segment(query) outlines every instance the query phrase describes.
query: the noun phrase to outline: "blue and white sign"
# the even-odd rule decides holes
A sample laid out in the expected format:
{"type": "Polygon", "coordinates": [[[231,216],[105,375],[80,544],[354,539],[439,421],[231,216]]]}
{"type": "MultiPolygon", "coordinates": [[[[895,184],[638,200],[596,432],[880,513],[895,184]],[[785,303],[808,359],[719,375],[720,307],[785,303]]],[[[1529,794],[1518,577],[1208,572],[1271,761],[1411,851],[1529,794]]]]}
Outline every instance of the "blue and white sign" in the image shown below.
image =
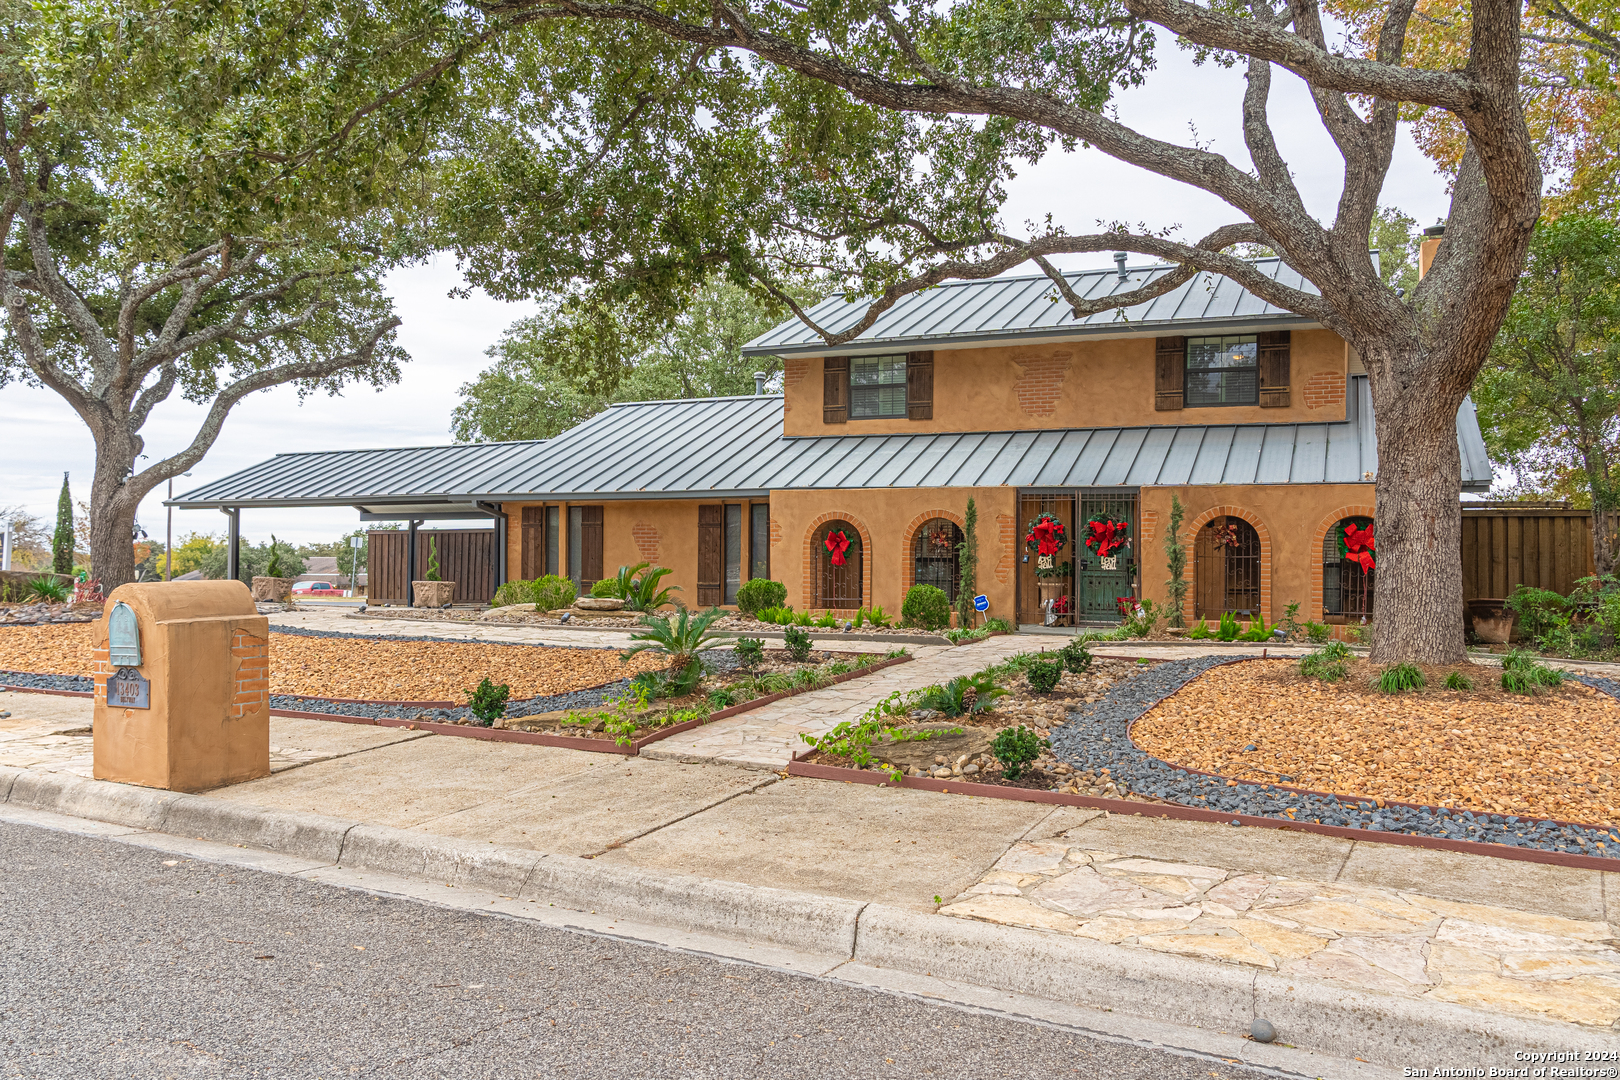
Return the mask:
{"type": "Polygon", "coordinates": [[[989,607],[987,594],[978,594],[973,599],[973,605],[975,610],[979,612],[986,612],[989,607]]]}

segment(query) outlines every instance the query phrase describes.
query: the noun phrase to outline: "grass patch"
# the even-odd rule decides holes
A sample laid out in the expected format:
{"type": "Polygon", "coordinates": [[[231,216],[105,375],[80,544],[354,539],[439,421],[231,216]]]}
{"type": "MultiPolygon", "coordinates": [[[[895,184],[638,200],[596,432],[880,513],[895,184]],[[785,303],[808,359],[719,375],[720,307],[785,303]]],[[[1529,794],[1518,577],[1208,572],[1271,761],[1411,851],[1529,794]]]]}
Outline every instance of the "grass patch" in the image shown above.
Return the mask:
{"type": "Polygon", "coordinates": [[[1416,665],[1409,663],[1399,663],[1385,668],[1374,681],[1374,685],[1383,693],[1390,694],[1414,691],[1426,687],[1426,679],[1422,672],[1416,665]]]}

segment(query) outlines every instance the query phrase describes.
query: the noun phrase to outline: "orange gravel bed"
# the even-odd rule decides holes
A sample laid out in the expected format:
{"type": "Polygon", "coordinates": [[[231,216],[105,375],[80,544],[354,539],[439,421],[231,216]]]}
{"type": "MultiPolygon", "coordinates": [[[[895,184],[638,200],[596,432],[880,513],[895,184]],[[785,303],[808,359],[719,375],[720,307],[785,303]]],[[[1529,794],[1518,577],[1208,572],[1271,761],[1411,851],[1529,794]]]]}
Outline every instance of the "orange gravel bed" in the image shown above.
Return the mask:
{"type": "Polygon", "coordinates": [[[1467,666],[1477,691],[1431,689],[1388,696],[1368,686],[1378,669],[1363,660],[1352,665],[1350,679],[1331,684],[1300,676],[1294,661],[1250,661],[1212,669],[1144,715],[1131,730],[1138,747],[1168,762],[1249,782],[1272,783],[1360,797],[1600,824],[1620,823],[1620,791],[1615,768],[1620,746],[1620,701],[1575,682],[1533,698],[1500,691],[1498,669],[1467,666]]]}
{"type": "MultiPolygon", "coordinates": [[[[585,689],[664,665],[662,658],[643,652],[624,664],[615,650],[386,639],[322,638],[273,632],[270,641],[270,689],[272,693],[344,698],[465,701],[466,695],[484,677],[509,685],[514,699],[585,689]]],[[[0,668],[44,674],[89,675],[92,627],[87,624],[8,628],[0,631],[0,668]]]]}

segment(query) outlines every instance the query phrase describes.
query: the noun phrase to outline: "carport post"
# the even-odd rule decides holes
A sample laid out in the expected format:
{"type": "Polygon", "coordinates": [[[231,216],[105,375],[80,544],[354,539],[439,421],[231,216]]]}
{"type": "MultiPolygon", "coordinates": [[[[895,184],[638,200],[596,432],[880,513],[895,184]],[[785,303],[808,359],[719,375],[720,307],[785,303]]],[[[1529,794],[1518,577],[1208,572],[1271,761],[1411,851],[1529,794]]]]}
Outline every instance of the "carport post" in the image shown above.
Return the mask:
{"type": "Polygon", "coordinates": [[[414,602],[414,587],[412,583],[417,579],[417,527],[422,522],[412,517],[408,522],[407,555],[406,606],[411,607],[414,602]]]}
{"type": "Polygon", "coordinates": [[[221,508],[228,520],[227,555],[227,572],[226,576],[228,580],[238,580],[240,570],[240,507],[235,507],[221,508]]]}

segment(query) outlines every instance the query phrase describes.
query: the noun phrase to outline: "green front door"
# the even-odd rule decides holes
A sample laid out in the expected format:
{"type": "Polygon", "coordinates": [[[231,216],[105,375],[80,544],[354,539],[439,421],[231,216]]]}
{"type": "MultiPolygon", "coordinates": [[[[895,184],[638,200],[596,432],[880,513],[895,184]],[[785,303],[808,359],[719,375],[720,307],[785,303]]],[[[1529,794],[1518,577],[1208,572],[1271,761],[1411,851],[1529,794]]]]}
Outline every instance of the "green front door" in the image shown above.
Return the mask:
{"type": "Polygon", "coordinates": [[[1136,596],[1137,556],[1140,549],[1138,499],[1136,492],[1112,490],[1082,490],[1079,494],[1074,540],[1079,621],[1090,623],[1112,623],[1120,621],[1118,598],[1136,596]],[[1089,533],[1087,522],[1099,514],[1127,524],[1126,545],[1113,552],[1112,568],[1105,568],[1106,561],[1084,543],[1089,533]]]}

